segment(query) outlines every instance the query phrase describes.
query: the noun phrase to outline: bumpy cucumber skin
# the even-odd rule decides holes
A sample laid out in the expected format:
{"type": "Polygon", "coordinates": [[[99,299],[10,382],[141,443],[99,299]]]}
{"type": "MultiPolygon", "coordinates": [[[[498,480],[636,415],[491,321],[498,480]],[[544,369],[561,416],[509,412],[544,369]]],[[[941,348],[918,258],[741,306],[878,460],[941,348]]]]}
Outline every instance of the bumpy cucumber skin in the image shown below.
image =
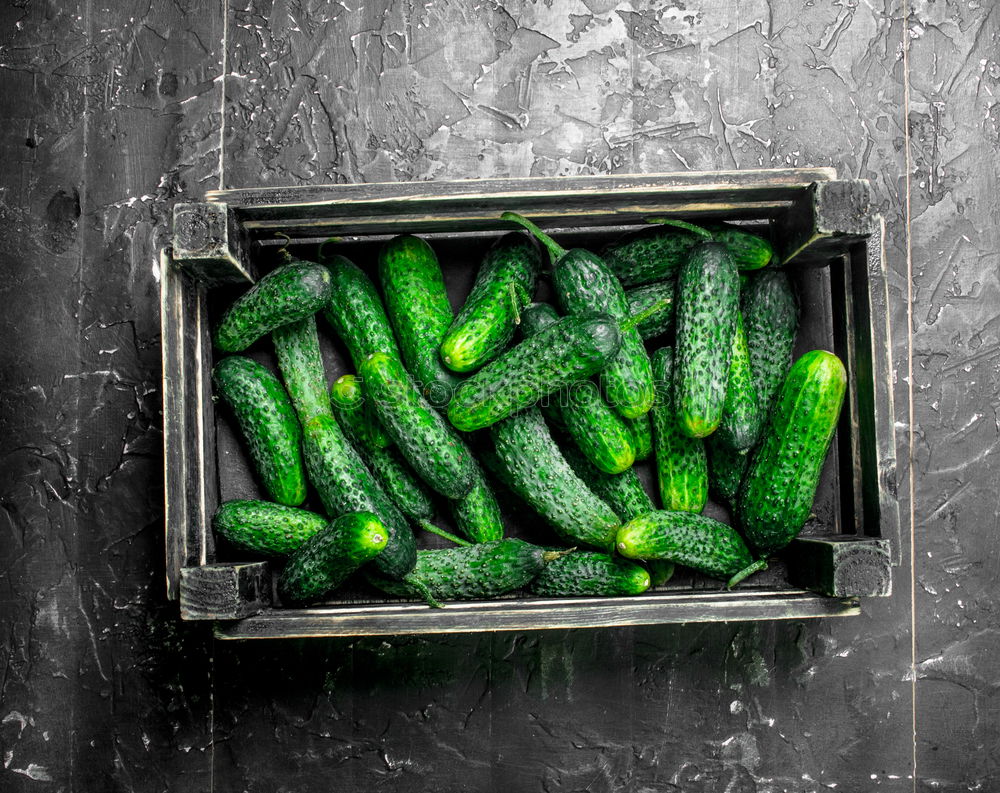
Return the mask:
{"type": "Polygon", "coordinates": [[[676,307],[674,299],[676,284],[674,280],[657,282],[627,290],[625,294],[629,316],[635,316],[657,305],[662,304],[660,309],[636,325],[636,329],[644,341],[663,335],[673,327],[676,307]]]}
{"type": "Polygon", "coordinates": [[[790,366],[798,324],[798,309],[796,299],[788,276],[784,271],[768,269],[752,275],[741,297],[741,310],[755,385],[762,411],[760,426],[762,430],[790,366]]]}
{"type": "Polygon", "coordinates": [[[590,314],[565,318],[518,344],[468,378],[458,390],[448,407],[448,419],[461,431],[471,431],[487,427],[527,407],[564,386],[586,378],[603,368],[619,349],[620,336],[617,324],[608,315],[590,314]]]}
{"type": "MultiPolygon", "coordinates": [[[[615,475],[630,468],[635,458],[632,435],[625,420],[609,407],[592,381],[580,380],[542,400],[542,410],[546,417],[570,435],[587,458],[602,471],[615,475]]],[[[560,321],[554,308],[544,303],[534,303],[523,312],[522,329],[526,338],[560,321]]]]}
{"type": "Polygon", "coordinates": [[[735,506],[737,497],[750,460],[751,450],[735,450],[723,443],[714,435],[706,439],[706,449],[708,453],[709,469],[709,491],[718,499],[731,507],[735,506]]]}
{"type": "Polygon", "coordinates": [[[668,346],[657,350],[653,356],[654,373],[657,383],[658,398],[652,412],[654,444],[658,484],[663,510],[699,513],[704,509],[708,495],[708,471],[705,444],[702,439],[689,437],[680,431],[674,402],[673,385],[675,377],[673,352],[668,346]]]}
{"type": "Polygon", "coordinates": [[[352,440],[374,450],[388,448],[392,443],[378,419],[371,401],[365,398],[361,382],[354,374],[344,374],[330,388],[330,401],[338,421],[352,440]]]}
{"type": "Polygon", "coordinates": [[[773,248],[770,242],[766,239],[737,226],[724,223],[707,224],[704,228],[713,235],[713,239],[726,247],[740,271],[751,271],[766,267],[773,259],[773,248]]]}
{"type": "Polygon", "coordinates": [[[213,380],[216,393],[230,406],[239,426],[262,485],[272,501],[289,506],[297,506],[305,500],[307,488],[302,449],[302,433],[299,421],[285,389],[276,376],[259,364],[242,356],[228,356],[217,363],[213,369],[213,380]]]}
{"type": "Polygon", "coordinates": [[[330,296],[330,274],[324,267],[311,263],[294,260],[277,268],[264,276],[225,312],[215,332],[214,341],[217,348],[226,352],[241,352],[258,339],[281,325],[300,320],[317,312],[326,304],[330,296]]]}
{"type": "Polygon", "coordinates": [[[310,537],[326,528],[329,522],[326,518],[307,510],[259,500],[230,500],[219,505],[212,519],[213,528],[217,534],[240,548],[271,556],[284,556],[292,552],[310,537]]]}
{"type": "Polygon", "coordinates": [[[575,448],[568,446],[563,448],[564,456],[575,472],[593,493],[607,503],[623,523],[656,509],[634,469],[629,469],[617,474],[607,474],[598,469],[575,448]]]}
{"type": "Polygon", "coordinates": [[[387,546],[388,532],[375,514],[364,512],[344,514],[336,519],[325,529],[310,538],[291,555],[278,580],[278,593],[284,603],[302,603],[317,599],[339,586],[352,573],[379,554],[387,546]]]}
{"type": "Polygon", "coordinates": [[[713,433],[721,422],[739,304],[739,279],[737,270],[725,248],[717,243],[705,242],[695,247],[678,274],[675,367],[675,407],[681,432],[692,437],[701,438],[713,433]]]}
{"type": "Polygon", "coordinates": [[[386,576],[400,578],[411,570],[415,561],[416,545],[413,533],[403,516],[362,461],[358,453],[348,441],[333,416],[320,415],[308,421],[303,427],[303,444],[305,461],[310,480],[320,497],[327,515],[334,518],[349,512],[365,511],[375,513],[389,531],[390,539],[384,550],[376,557],[375,566],[386,576]]]}
{"type": "Polygon", "coordinates": [[[714,436],[734,450],[748,450],[760,435],[762,419],[762,410],[753,375],[741,314],[737,312],[737,319],[722,418],[714,436]]]}
{"type": "Polygon", "coordinates": [[[601,255],[611,270],[626,287],[672,279],[676,275],[692,248],[705,238],[695,233],[674,227],[652,226],[634,232],[630,232],[604,248],[601,255]]]}
{"type": "Polygon", "coordinates": [[[399,356],[399,351],[390,324],[380,297],[371,279],[351,261],[345,257],[336,254],[325,263],[331,274],[331,296],[323,311],[324,316],[347,347],[356,370],[371,353],[383,352],[399,356]]]}
{"type": "Polygon", "coordinates": [[[579,596],[607,597],[639,595],[650,587],[650,574],[644,567],[634,562],[597,552],[577,551],[549,562],[531,583],[529,589],[534,595],[550,597],[579,596]]]}
{"type": "Polygon", "coordinates": [[[746,544],[732,527],[706,516],[685,512],[657,511],[631,521],[619,529],[616,541],[616,550],[623,556],[630,559],[662,559],[691,568],[713,578],[728,580],[752,563],[750,552],[746,544]]]}
{"type": "MultiPolygon", "coordinates": [[[[651,418],[652,411],[635,419],[626,419],[626,424],[629,428],[633,440],[632,444],[634,452],[635,461],[642,461],[648,459],[653,452],[653,434],[651,418]]],[[[654,385],[655,383],[655,369],[654,371],[654,385]]]]}
{"type": "Polygon", "coordinates": [[[542,548],[518,539],[508,538],[461,547],[418,551],[416,566],[404,581],[388,581],[369,575],[370,582],[389,594],[405,597],[422,598],[428,593],[438,600],[471,600],[492,598],[524,587],[543,569],[551,555],[542,548]]]}
{"type": "Polygon", "coordinates": [[[504,527],[501,513],[494,493],[477,464],[472,491],[465,497],[448,503],[458,532],[473,542],[479,543],[502,539],[504,534],[504,527]]]}
{"type": "Polygon", "coordinates": [[[367,393],[382,425],[403,456],[421,478],[434,490],[450,499],[459,499],[468,495],[473,485],[475,465],[471,453],[462,440],[421,394],[404,369],[401,362],[387,354],[377,353],[368,357],[362,364],[360,372],[367,393]]]}
{"type": "Polygon", "coordinates": [[[436,407],[444,407],[461,381],[442,364],[439,355],[440,345],[453,321],[453,315],[447,296],[442,272],[434,251],[426,241],[413,235],[401,235],[390,240],[380,249],[378,271],[388,315],[398,340],[404,363],[424,396],[436,407]]]}
{"type": "Polygon", "coordinates": [[[555,443],[538,408],[529,408],[495,425],[489,430],[495,446],[495,458],[503,469],[503,481],[551,524],[568,544],[585,544],[607,551],[611,548],[619,521],[611,507],[595,495],[574,472],[555,443]]]}
{"type": "Polygon", "coordinates": [[[512,232],[500,238],[486,254],[468,298],[443,339],[440,354],[445,365],[457,372],[468,372],[479,368],[502,352],[513,336],[519,320],[519,312],[531,301],[541,264],[541,256],[533,240],[522,232],[512,232]]]}
{"type": "Polygon", "coordinates": [[[847,375],[842,362],[833,354],[821,349],[803,354],[792,366],[783,385],[760,446],[754,456],[740,492],[737,513],[741,527],[748,541],[762,555],[779,550],[789,543],[801,530],[811,511],[822,468],[837,425],[846,390],[847,375]]]}
{"type": "MultiPolygon", "coordinates": [[[[567,252],[554,263],[552,278],[559,305],[566,314],[576,315],[597,311],[607,312],[615,321],[622,322],[630,316],[628,305],[622,285],[598,256],[583,249],[574,249],[567,252]]],[[[621,329],[621,345],[616,355],[600,373],[601,388],[610,404],[624,417],[633,418],[645,414],[652,406],[654,394],[651,364],[637,328],[621,329]]]]}
{"type": "Polygon", "coordinates": [[[331,411],[327,388],[325,371],[319,346],[315,317],[311,316],[276,329],[271,334],[282,378],[301,423],[317,415],[330,415],[331,411]]]}

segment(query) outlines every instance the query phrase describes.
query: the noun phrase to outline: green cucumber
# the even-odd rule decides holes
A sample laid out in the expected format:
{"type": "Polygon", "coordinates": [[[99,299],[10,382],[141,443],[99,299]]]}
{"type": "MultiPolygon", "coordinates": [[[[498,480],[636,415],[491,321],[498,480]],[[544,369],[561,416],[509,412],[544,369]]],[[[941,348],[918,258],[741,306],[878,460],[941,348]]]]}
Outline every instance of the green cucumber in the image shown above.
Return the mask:
{"type": "Polygon", "coordinates": [[[319,415],[303,424],[303,445],[306,468],[310,479],[319,496],[327,515],[332,518],[351,512],[371,512],[378,516],[389,532],[389,541],[374,563],[381,573],[389,577],[400,578],[410,570],[415,562],[416,545],[413,533],[403,516],[362,461],[358,453],[349,442],[332,415],[319,415]]]}
{"type": "Polygon", "coordinates": [[[644,341],[663,335],[673,328],[675,313],[675,303],[674,299],[676,284],[674,280],[657,282],[627,290],[625,294],[629,316],[635,316],[655,306],[657,311],[636,325],[637,330],[644,341]]]}
{"type": "MultiPolygon", "coordinates": [[[[589,380],[577,380],[541,402],[542,410],[546,417],[570,435],[587,458],[601,470],[609,474],[616,474],[631,468],[635,458],[632,435],[626,421],[607,405],[595,384],[589,380]]],[[[553,307],[543,303],[534,303],[525,309],[522,316],[522,329],[526,338],[558,322],[560,318],[553,307]]]]}
{"type": "Polygon", "coordinates": [[[674,563],[666,560],[650,559],[643,562],[649,572],[650,578],[650,588],[658,587],[668,582],[673,576],[675,571],[675,567],[674,563]]]}
{"type": "MultiPolygon", "coordinates": [[[[626,424],[629,428],[633,440],[632,444],[636,462],[648,459],[653,452],[653,437],[651,417],[652,411],[634,419],[625,419],[626,424]]],[[[655,369],[654,371],[654,385],[655,383],[655,369]]]]}
{"type": "Polygon", "coordinates": [[[741,309],[752,371],[762,412],[760,426],[762,430],[790,366],[798,324],[798,311],[796,299],[788,275],[783,271],[770,269],[752,275],[741,297],[741,309]]]}
{"type": "Polygon", "coordinates": [[[706,439],[706,450],[708,454],[709,490],[718,500],[731,507],[735,506],[738,493],[750,461],[750,450],[735,450],[720,441],[716,434],[706,439]]]}
{"type": "Polygon", "coordinates": [[[821,471],[837,425],[846,390],[847,376],[842,362],[831,352],[815,350],[801,356],[789,370],[759,447],[754,456],[739,495],[737,511],[740,525],[748,541],[762,556],[784,548],[801,530],[811,511],[821,471]]]}
{"type": "Polygon", "coordinates": [[[212,518],[213,528],[217,534],[240,548],[271,556],[283,556],[292,552],[305,541],[328,526],[329,522],[326,518],[307,510],[259,500],[230,500],[219,505],[212,518]]]}
{"type": "Polygon", "coordinates": [[[678,425],[674,399],[673,388],[675,376],[673,352],[668,346],[656,351],[653,356],[654,373],[657,383],[657,403],[653,406],[652,417],[657,479],[663,510],[700,513],[706,504],[708,495],[708,472],[705,445],[703,439],[690,437],[681,432],[678,425]]]}
{"type": "Polygon", "coordinates": [[[760,434],[763,415],[761,403],[756,388],[741,314],[738,311],[722,417],[714,437],[718,437],[720,442],[735,450],[747,450],[755,443],[760,434]]]}
{"type": "Polygon", "coordinates": [[[642,565],[598,552],[576,552],[552,561],[546,565],[530,584],[530,591],[537,596],[555,597],[576,596],[607,597],[637,595],[646,591],[650,585],[650,574],[642,565]]]}
{"type": "Polygon", "coordinates": [[[521,233],[513,232],[502,236],[488,251],[479,269],[474,285],[461,310],[442,340],[440,354],[445,365],[457,372],[468,372],[479,368],[502,352],[512,338],[519,321],[520,311],[531,301],[542,260],[532,239],[521,233]]]}
{"type": "Polygon", "coordinates": [[[384,244],[379,253],[378,272],[389,318],[398,338],[403,361],[421,392],[435,408],[444,408],[461,380],[442,364],[439,355],[440,345],[453,321],[453,314],[447,296],[442,272],[434,251],[426,241],[413,235],[400,235],[384,244]]]}
{"type": "Polygon", "coordinates": [[[634,469],[629,469],[617,474],[608,474],[598,469],[577,450],[571,446],[565,446],[563,450],[564,456],[575,472],[593,493],[606,502],[623,522],[656,509],[634,469]]]}
{"type": "Polygon", "coordinates": [[[553,526],[558,534],[569,544],[583,543],[606,551],[610,549],[620,522],[611,507],[595,495],[574,472],[554,442],[540,411],[536,408],[530,408],[494,425],[489,431],[495,447],[495,457],[503,471],[502,480],[518,495],[553,526]]]}
{"type": "Polygon", "coordinates": [[[768,240],[739,226],[723,223],[714,224],[707,224],[703,227],[711,234],[713,239],[726,247],[740,271],[753,271],[765,267],[773,261],[773,247],[768,240]]]}
{"type": "Polygon", "coordinates": [[[323,266],[307,262],[294,260],[269,272],[231,305],[219,322],[214,337],[216,347],[226,352],[241,352],[261,337],[282,325],[299,320],[316,313],[326,304],[330,296],[330,274],[323,266]]]}
{"type": "MultiPolygon", "coordinates": [[[[533,233],[547,248],[553,260],[552,281],[557,300],[564,313],[571,315],[589,314],[596,311],[605,312],[618,322],[623,322],[631,315],[622,285],[598,255],[584,249],[566,249],[559,245],[530,221],[515,213],[505,212],[501,218],[519,223],[533,233]]],[[[621,347],[615,356],[600,373],[601,388],[609,404],[626,418],[634,418],[649,411],[653,403],[654,393],[651,365],[640,334],[636,328],[621,327],[621,347]]]]}
{"type": "Polygon", "coordinates": [[[349,259],[336,254],[324,263],[331,273],[331,296],[323,311],[324,316],[346,346],[353,361],[355,369],[359,369],[362,362],[372,353],[383,352],[399,356],[399,351],[382,302],[371,279],[349,259]]]}
{"type": "Polygon", "coordinates": [[[674,391],[676,412],[681,432],[692,437],[701,438],[713,433],[721,422],[739,305],[739,278],[734,263],[724,247],[717,243],[705,242],[696,246],[682,266],[678,276],[674,391]]]}
{"type": "Polygon", "coordinates": [[[392,443],[378,419],[371,401],[365,398],[360,380],[354,374],[344,374],[330,388],[330,400],[338,420],[348,435],[368,449],[383,449],[389,447],[392,443]]]}
{"type": "Polygon", "coordinates": [[[331,406],[327,388],[325,371],[320,350],[315,317],[310,316],[302,320],[288,324],[274,330],[271,335],[283,381],[302,424],[317,415],[331,415],[331,406]]]}
{"type": "Polygon", "coordinates": [[[277,586],[279,597],[286,603],[304,603],[321,597],[337,587],[352,573],[382,552],[387,544],[389,533],[376,515],[366,512],[346,513],[332,521],[329,527],[311,537],[290,556],[279,577],[277,586]]]}
{"type": "Polygon", "coordinates": [[[216,393],[229,405],[236,420],[263,488],[271,500],[289,506],[297,506],[305,500],[307,487],[302,450],[302,431],[296,414],[283,385],[273,373],[251,359],[241,356],[227,356],[214,366],[212,376],[216,393]]]}
{"type": "Polygon", "coordinates": [[[472,491],[462,499],[450,501],[451,513],[457,530],[468,539],[478,543],[501,539],[504,534],[504,525],[498,503],[492,490],[477,463],[472,491]]]}
{"type": "Polygon", "coordinates": [[[468,378],[457,391],[448,407],[448,417],[453,425],[464,432],[487,427],[533,404],[543,397],[600,371],[619,349],[620,336],[617,324],[608,315],[592,314],[565,318],[518,344],[468,378]]]}
{"type": "Polygon", "coordinates": [[[616,540],[616,548],[619,554],[630,559],[657,559],[669,561],[688,567],[713,578],[730,580],[754,564],[749,550],[740,536],[732,527],[706,516],[687,512],[657,511],[630,521],[619,530],[616,540]]]}
{"type": "Polygon", "coordinates": [[[567,551],[551,551],[518,539],[508,538],[453,548],[421,550],[417,552],[417,562],[412,572],[402,581],[391,581],[372,575],[367,576],[373,584],[387,593],[396,596],[437,600],[472,600],[493,598],[524,587],[543,570],[546,564],[565,555],[567,551]]]}
{"type": "Polygon", "coordinates": [[[421,478],[434,490],[450,499],[459,499],[467,496],[473,487],[475,464],[470,452],[463,441],[421,394],[398,359],[383,353],[374,353],[362,363],[360,372],[365,390],[372,402],[380,422],[403,456],[421,478]]]}

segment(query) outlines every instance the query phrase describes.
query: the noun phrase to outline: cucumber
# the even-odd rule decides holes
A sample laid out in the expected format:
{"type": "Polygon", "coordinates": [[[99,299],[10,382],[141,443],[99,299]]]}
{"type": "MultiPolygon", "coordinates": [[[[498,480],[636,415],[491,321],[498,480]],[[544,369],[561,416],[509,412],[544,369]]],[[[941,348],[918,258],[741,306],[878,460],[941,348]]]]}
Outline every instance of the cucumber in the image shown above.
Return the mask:
{"type": "Polygon", "coordinates": [[[740,227],[726,224],[715,224],[696,232],[697,227],[679,228],[672,225],[655,226],[627,234],[603,249],[602,256],[612,271],[627,287],[670,279],[676,276],[692,249],[705,238],[706,232],[718,242],[726,246],[739,270],[752,270],[763,266],[771,260],[772,248],[768,241],[740,227]]]}
{"type": "Polygon", "coordinates": [[[242,356],[227,356],[214,366],[212,376],[216,392],[230,407],[240,429],[261,484],[271,500],[289,506],[297,506],[305,500],[307,490],[306,477],[303,461],[301,428],[287,393],[276,376],[258,363],[242,356]]]}
{"type": "Polygon", "coordinates": [[[733,528],[712,518],[687,512],[657,511],[632,520],[619,530],[616,540],[616,550],[623,556],[630,559],[657,559],[669,561],[688,567],[713,578],[729,580],[754,565],[748,547],[733,528]]]}
{"type": "Polygon", "coordinates": [[[442,340],[440,354],[445,365],[457,372],[467,372],[479,368],[502,352],[513,336],[519,321],[520,311],[531,301],[542,260],[532,239],[521,233],[511,232],[500,238],[488,251],[480,267],[473,287],[462,308],[442,340]]]}
{"type": "Polygon", "coordinates": [[[650,587],[650,574],[642,565],[598,552],[575,552],[549,562],[530,584],[530,590],[534,595],[555,597],[574,596],[608,597],[638,595],[650,587]]]}
{"type": "Polygon", "coordinates": [[[678,276],[677,293],[676,342],[674,388],[675,408],[681,432],[692,437],[701,438],[713,433],[721,421],[739,304],[739,278],[734,263],[724,247],[717,243],[705,242],[696,246],[682,266],[678,276]]]}
{"type": "Polygon", "coordinates": [[[289,554],[312,536],[326,528],[330,524],[327,519],[311,511],[260,500],[230,500],[219,505],[212,518],[213,528],[217,534],[240,548],[271,556],[283,556],[289,554]]]}
{"type": "Polygon", "coordinates": [[[310,479],[319,496],[327,515],[332,518],[351,512],[370,512],[376,514],[389,532],[389,542],[376,559],[375,566],[386,576],[400,578],[412,569],[415,559],[416,546],[413,533],[403,516],[373,476],[342,432],[333,416],[320,415],[311,419],[303,425],[303,445],[306,468],[310,479]]]}
{"type": "MultiPolygon", "coordinates": [[[[573,315],[588,314],[596,311],[605,312],[618,322],[626,320],[630,314],[622,285],[598,255],[584,249],[567,250],[558,244],[531,222],[516,213],[503,213],[502,218],[519,223],[533,233],[547,248],[553,260],[552,280],[558,303],[565,314],[573,315]]],[[[651,365],[638,329],[621,327],[621,348],[600,374],[601,388],[609,404],[623,416],[633,418],[647,413],[653,404],[654,392],[651,365]]]]}
{"type": "Polygon", "coordinates": [[[301,424],[318,415],[332,415],[323,363],[319,346],[315,317],[310,316],[304,319],[275,329],[271,335],[282,377],[301,424]]]}
{"type": "Polygon", "coordinates": [[[461,499],[450,501],[449,505],[456,528],[461,534],[474,542],[480,543],[504,538],[504,527],[501,513],[493,491],[478,465],[476,465],[473,488],[468,495],[461,499]]]}
{"type": "Polygon", "coordinates": [[[603,368],[619,349],[620,336],[617,324],[607,315],[592,314],[565,318],[518,344],[468,378],[453,397],[447,411],[449,420],[459,430],[470,431],[487,427],[533,404],[546,395],[557,391],[562,387],[586,378],[603,368]]]}
{"type": "MultiPolygon", "coordinates": [[[[634,419],[625,419],[626,424],[629,428],[632,438],[635,461],[647,460],[653,452],[653,439],[651,418],[652,412],[648,413],[634,419]]],[[[655,369],[654,371],[654,385],[655,383],[655,369]]]]}
{"type": "Polygon", "coordinates": [[[374,353],[363,362],[360,371],[365,390],[372,402],[380,422],[403,456],[421,478],[434,490],[450,499],[459,499],[468,495],[473,485],[475,464],[470,452],[462,440],[421,394],[404,369],[402,363],[388,354],[374,353]]]}
{"type": "Polygon", "coordinates": [[[439,355],[440,345],[453,321],[453,314],[446,293],[443,275],[435,253],[427,241],[412,235],[401,235],[389,240],[379,251],[378,272],[389,318],[398,338],[403,361],[424,397],[437,409],[447,405],[460,380],[442,364],[439,355]]]}
{"type": "Polygon", "coordinates": [[[429,492],[393,445],[372,411],[365,410],[372,402],[365,399],[358,379],[351,375],[345,375],[336,382],[331,390],[331,402],[334,414],[341,428],[375,478],[392,501],[407,518],[416,522],[430,519],[434,513],[434,505],[429,492]]]}
{"type": "Polygon", "coordinates": [[[785,547],[801,530],[811,511],[822,467],[835,431],[846,391],[847,375],[842,362],[831,352],[815,350],[801,356],[789,370],[759,447],[754,456],[739,495],[737,513],[740,525],[748,541],[763,556],[785,547]]]}
{"type": "Polygon", "coordinates": [[[214,342],[217,348],[226,352],[241,352],[261,337],[284,324],[302,319],[319,311],[330,298],[330,274],[323,266],[307,262],[293,260],[269,272],[230,306],[221,319],[214,334],[214,342]]]}
{"type": "Polygon", "coordinates": [[[644,560],[644,564],[648,571],[650,576],[650,588],[659,587],[666,583],[672,578],[675,571],[675,567],[674,563],[666,560],[644,560]]]}
{"type": "Polygon", "coordinates": [[[290,556],[278,579],[277,590],[282,601],[288,603],[302,603],[317,599],[339,586],[352,573],[378,555],[386,546],[390,534],[374,513],[356,512],[342,515],[333,521],[327,528],[311,537],[290,556]]]}
{"type": "Polygon", "coordinates": [[[354,374],[344,374],[330,388],[330,400],[339,423],[351,439],[370,449],[385,449],[393,443],[378,420],[372,401],[365,398],[360,381],[354,374]]]}
{"type": "Polygon", "coordinates": [[[735,450],[747,450],[755,443],[760,434],[762,421],[762,412],[761,403],[756,390],[741,314],[737,311],[737,318],[722,416],[720,423],[713,437],[718,437],[720,442],[735,450]]]}
{"type": "Polygon", "coordinates": [[[798,324],[798,308],[788,275],[783,271],[770,269],[752,275],[741,297],[741,308],[751,367],[762,412],[760,426],[762,430],[790,366],[798,324]]]}
{"type": "Polygon", "coordinates": [[[606,551],[610,549],[620,522],[611,507],[595,495],[573,471],[555,443],[539,410],[532,407],[494,425],[489,432],[495,447],[495,458],[503,471],[502,480],[553,526],[562,539],[569,544],[586,544],[606,551]]]}
{"type": "MultiPolygon", "coordinates": [[[[541,404],[544,415],[572,438],[583,453],[598,469],[610,474],[617,474],[630,468],[635,458],[632,435],[624,420],[605,403],[596,385],[591,380],[578,380],[552,395],[541,404]]],[[[522,316],[522,329],[527,338],[558,322],[559,318],[554,308],[545,303],[534,303],[526,308],[522,316]]]]}
{"type": "Polygon", "coordinates": [[[593,493],[606,502],[623,522],[655,510],[655,507],[634,469],[629,469],[618,474],[607,474],[599,470],[576,449],[571,446],[564,446],[563,451],[564,455],[574,471],[593,493]]]}
{"type": "Polygon", "coordinates": [[[676,305],[674,300],[676,284],[674,280],[657,282],[631,289],[625,292],[629,316],[635,316],[657,305],[657,311],[636,325],[637,330],[644,341],[663,335],[673,328],[676,305]]]}
{"type": "Polygon", "coordinates": [[[690,437],[681,432],[678,425],[673,392],[674,377],[673,351],[667,346],[656,351],[653,356],[654,373],[657,381],[657,402],[652,411],[655,456],[658,485],[663,509],[673,511],[701,512],[706,504],[708,495],[708,472],[705,445],[703,439],[690,437]]]}
{"type": "Polygon", "coordinates": [[[708,454],[709,490],[718,500],[734,508],[741,484],[748,466],[751,454],[750,450],[735,450],[723,443],[714,435],[706,439],[706,450],[708,454]]]}
{"type": "Polygon", "coordinates": [[[565,555],[567,551],[551,551],[518,539],[509,538],[453,548],[421,550],[417,552],[417,563],[412,572],[402,581],[386,580],[378,576],[368,575],[369,581],[387,593],[396,596],[437,600],[472,600],[493,598],[524,587],[550,562],[565,555]]]}
{"type": "Polygon", "coordinates": [[[331,296],[323,310],[324,316],[346,346],[356,370],[371,353],[384,352],[399,357],[399,351],[383,304],[371,279],[350,260],[343,256],[334,255],[325,264],[331,275],[331,296]]]}

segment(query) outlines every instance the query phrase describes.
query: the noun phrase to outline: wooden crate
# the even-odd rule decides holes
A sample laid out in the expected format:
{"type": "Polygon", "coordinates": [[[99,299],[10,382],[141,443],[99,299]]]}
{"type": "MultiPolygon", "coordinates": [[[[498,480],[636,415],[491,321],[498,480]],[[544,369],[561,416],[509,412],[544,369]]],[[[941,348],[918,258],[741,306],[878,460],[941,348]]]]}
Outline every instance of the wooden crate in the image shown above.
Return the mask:
{"type": "MultiPolygon", "coordinates": [[[[883,223],[871,210],[869,185],[863,181],[838,179],[831,168],[673,174],[332,186],[214,191],[201,203],[176,205],[172,248],[162,251],[161,266],[167,587],[170,598],[179,598],[182,619],[213,620],[221,638],[398,634],[609,626],[678,622],[783,619],[859,614],[859,597],[889,595],[892,566],[900,550],[883,223]],[[730,220],[759,224],[771,237],[804,303],[800,348],[824,347],[837,353],[848,367],[849,389],[836,439],[822,477],[815,519],[784,554],[786,564],[729,592],[698,578],[681,578],[639,597],[554,599],[520,597],[473,603],[451,603],[439,610],[415,603],[352,597],[305,609],[283,608],[275,604],[271,565],[265,561],[217,561],[210,519],[220,499],[252,495],[252,478],[225,417],[215,415],[211,392],[210,316],[233,294],[233,286],[253,283],[256,265],[286,238],[304,251],[332,235],[363,254],[391,235],[406,232],[427,235],[434,245],[481,247],[511,227],[497,219],[508,208],[527,214],[563,240],[578,244],[611,238],[652,216],[730,220]]],[[[467,290],[478,262],[471,256],[451,273],[449,289],[467,290]]]]}

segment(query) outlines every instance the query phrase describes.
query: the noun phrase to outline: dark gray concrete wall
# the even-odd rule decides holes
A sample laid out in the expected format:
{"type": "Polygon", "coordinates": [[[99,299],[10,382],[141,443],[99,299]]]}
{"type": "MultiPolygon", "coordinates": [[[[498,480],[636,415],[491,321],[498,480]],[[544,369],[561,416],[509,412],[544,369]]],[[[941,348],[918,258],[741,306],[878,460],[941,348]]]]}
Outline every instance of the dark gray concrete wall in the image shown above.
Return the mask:
{"type": "Polygon", "coordinates": [[[645,791],[990,790],[1000,784],[996,596],[998,309],[997,163],[1000,150],[1000,18],[992,3],[668,0],[654,4],[591,0],[504,4],[229,0],[223,3],[13,3],[0,12],[0,102],[3,106],[0,235],[4,244],[0,417],[0,601],[6,629],[0,641],[2,790],[434,790],[645,791]],[[156,249],[162,244],[171,203],[215,187],[786,166],[826,165],[873,182],[888,228],[900,467],[914,450],[913,488],[904,480],[901,559],[892,598],[866,601],[861,618],[797,623],[699,625],[423,639],[217,644],[201,628],[179,625],[163,591],[156,249]]]}

